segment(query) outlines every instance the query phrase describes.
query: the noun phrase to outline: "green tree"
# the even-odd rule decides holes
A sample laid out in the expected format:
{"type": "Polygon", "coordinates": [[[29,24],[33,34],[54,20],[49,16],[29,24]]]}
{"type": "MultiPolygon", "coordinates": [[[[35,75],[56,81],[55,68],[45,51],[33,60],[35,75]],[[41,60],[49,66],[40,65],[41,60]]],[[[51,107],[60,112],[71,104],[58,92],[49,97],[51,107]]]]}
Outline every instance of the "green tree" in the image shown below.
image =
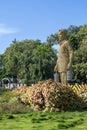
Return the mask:
{"type": "Polygon", "coordinates": [[[70,25],[67,29],[67,31],[71,34],[77,34],[80,28],[80,27],[74,25],[70,25]]]}
{"type": "Polygon", "coordinates": [[[30,84],[28,83],[32,82],[36,82],[40,80],[43,80],[47,78],[53,78],[53,69],[55,61],[56,55],[53,49],[47,45],[46,44],[42,44],[39,40],[33,41],[35,40],[23,40],[25,41],[18,42],[16,41],[11,44],[9,48],[7,48],[3,56],[3,61],[6,72],[5,75],[8,77],[15,77],[19,79],[21,79],[22,83],[30,84]]]}
{"type": "Polygon", "coordinates": [[[5,75],[5,69],[3,65],[3,54],[1,54],[0,57],[0,81],[5,75]]]}
{"type": "Polygon", "coordinates": [[[82,44],[81,45],[78,50],[75,51],[74,54],[73,68],[74,74],[74,80],[76,81],[80,80],[78,81],[82,82],[80,81],[85,82],[86,77],[87,73],[87,43],[85,42],[82,44]]]}
{"type": "Polygon", "coordinates": [[[51,35],[47,37],[47,41],[46,44],[51,47],[56,44],[58,44],[58,33],[54,33],[56,34],[51,34],[51,35]]]}
{"type": "Polygon", "coordinates": [[[55,64],[56,55],[53,49],[50,47],[44,44],[41,45],[37,47],[37,48],[33,50],[33,54],[32,63],[34,63],[30,65],[31,70],[30,73],[33,81],[37,82],[39,80],[45,80],[49,78],[53,78],[53,72],[55,64]]]}
{"type": "Polygon", "coordinates": [[[35,40],[26,40],[19,42],[15,42],[11,44],[9,48],[7,48],[5,52],[3,58],[4,56],[3,60],[4,66],[6,70],[6,71],[5,75],[9,77],[13,76],[22,80],[22,82],[26,83],[28,82],[29,74],[29,65],[31,62],[32,55],[33,49],[34,49],[39,45],[42,43],[38,40],[34,41],[35,40]]]}
{"type": "Polygon", "coordinates": [[[80,45],[80,38],[78,34],[78,33],[80,29],[81,28],[74,25],[70,25],[67,30],[68,32],[68,40],[69,40],[72,47],[74,51],[78,49],[80,45]]]}

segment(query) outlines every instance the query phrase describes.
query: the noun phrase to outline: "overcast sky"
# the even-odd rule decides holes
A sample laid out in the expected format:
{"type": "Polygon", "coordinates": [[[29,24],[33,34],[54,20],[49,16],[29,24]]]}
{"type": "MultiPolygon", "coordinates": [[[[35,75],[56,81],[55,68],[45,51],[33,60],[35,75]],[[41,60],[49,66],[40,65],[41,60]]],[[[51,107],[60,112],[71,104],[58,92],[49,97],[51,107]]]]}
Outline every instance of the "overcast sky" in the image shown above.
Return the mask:
{"type": "Polygon", "coordinates": [[[82,25],[87,24],[87,0],[0,0],[0,54],[2,54],[4,53],[6,48],[9,47],[13,40],[16,38],[17,41],[25,40],[26,39],[31,39],[36,40],[38,39],[42,41],[40,42],[45,42],[47,38],[51,34],[57,33],[59,29],[67,28],[71,25],[79,26],[82,25]]]}

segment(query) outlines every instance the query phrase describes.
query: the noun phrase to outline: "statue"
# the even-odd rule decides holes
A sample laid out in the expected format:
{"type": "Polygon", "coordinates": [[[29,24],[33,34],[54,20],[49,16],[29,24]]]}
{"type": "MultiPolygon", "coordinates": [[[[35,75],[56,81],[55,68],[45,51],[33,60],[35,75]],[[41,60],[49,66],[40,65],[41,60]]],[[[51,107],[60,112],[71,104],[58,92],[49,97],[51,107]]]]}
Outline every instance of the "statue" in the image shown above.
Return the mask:
{"type": "Polygon", "coordinates": [[[67,39],[68,34],[66,29],[62,29],[64,30],[61,30],[58,32],[59,44],[60,45],[59,48],[57,61],[54,69],[54,72],[59,72],[61,83],[67,85],[67,70],[69,72],[71,70],[72,66],[73,52],[72,48],[68,40],[67,39]]]}

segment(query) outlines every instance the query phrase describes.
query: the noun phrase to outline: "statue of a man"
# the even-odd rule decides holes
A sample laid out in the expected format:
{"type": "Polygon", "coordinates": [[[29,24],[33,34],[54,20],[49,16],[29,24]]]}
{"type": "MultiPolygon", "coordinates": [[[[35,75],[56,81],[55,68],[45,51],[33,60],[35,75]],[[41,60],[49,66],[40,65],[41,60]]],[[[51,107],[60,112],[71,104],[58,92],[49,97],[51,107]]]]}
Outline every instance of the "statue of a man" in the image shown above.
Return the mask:
{"type": "Polygon", "coordinates": [[[68,36],[67,31],[66,29],[62,29],[64,30],[60,30],[58,33],[59,43],[60,47],[59,45],[58,56],[58,57],[56,65],[54,69],[55,73],[56,72],[58,71],[60,75],[60,77],[61,83],[66,85],[67,83],[67,71],[71,69],[73,56],[73,51],[71,46],[69,42],[68,40],[67,42],[67,34],[68,36]]]}

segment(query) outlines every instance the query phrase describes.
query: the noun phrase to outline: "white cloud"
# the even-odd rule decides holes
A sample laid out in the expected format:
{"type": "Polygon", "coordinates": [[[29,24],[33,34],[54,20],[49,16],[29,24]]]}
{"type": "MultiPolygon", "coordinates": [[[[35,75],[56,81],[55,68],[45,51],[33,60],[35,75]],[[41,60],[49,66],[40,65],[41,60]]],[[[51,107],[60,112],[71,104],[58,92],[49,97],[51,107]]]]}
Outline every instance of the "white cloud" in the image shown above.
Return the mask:
{"type": "Polygon", "coordinates": [[[0,26],[0,34],[12,34],[18,32],[18,29],[14,28],[8,27],[4,24],[1,23],[0,26]]]}

